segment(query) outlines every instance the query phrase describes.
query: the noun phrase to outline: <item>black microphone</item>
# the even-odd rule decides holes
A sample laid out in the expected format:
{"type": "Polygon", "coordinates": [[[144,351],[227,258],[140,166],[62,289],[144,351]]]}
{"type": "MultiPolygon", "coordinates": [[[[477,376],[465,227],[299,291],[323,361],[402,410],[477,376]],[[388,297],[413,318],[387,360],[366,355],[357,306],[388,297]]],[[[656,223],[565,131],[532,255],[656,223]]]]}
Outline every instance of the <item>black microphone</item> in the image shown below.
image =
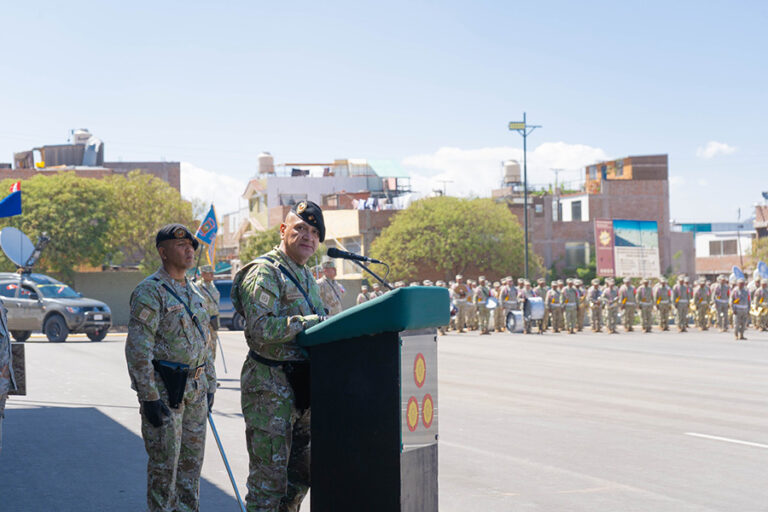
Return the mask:
{"type": "Polygon", "coordinates": [[[368,262],[379,264],[384,264],[378,260],[353,253],[337,249],[337,248],[332,247],[327,249],[327,256],[334,258],[340,258],[344,259],[357,261],[368,262]]]}

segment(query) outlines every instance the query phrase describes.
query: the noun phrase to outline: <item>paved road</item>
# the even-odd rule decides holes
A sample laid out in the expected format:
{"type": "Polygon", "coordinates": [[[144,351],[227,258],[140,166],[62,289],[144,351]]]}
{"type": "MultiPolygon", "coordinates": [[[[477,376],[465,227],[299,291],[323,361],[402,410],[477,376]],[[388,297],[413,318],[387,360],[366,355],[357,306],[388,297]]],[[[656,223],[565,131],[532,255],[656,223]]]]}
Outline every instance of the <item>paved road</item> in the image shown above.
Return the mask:
{"type": "MultiPolygon", "coordinates": [[[[439,345],[440,487],[441,511],[638,511],[665,512],[708,511],[767,512],[768,500],[768,334],[748,332],[749,342],[735,343],[728,334],[690,332],[686,334],[553,335],[464,334],[441,337],[439,345]]],[[[123,355],[123,335],[111,335],[102,344],[76,339],[60,345],[36,340],[27,343],[29,396],[10,399],[4,427],[4,445],[0,460],[0,510],[103,510],[126,511],[143,510],[146,455],[140,438],[137,401],[129,386],[123,355]]],[[[222,332],[229,374],[217,362],[221,386],[216,399],[215,418],[242,494],[247,468],[242,419],[239,408],[239,369],[246,352],[241,333],[222,332]]],[[[238,510],[214,440],[209,435],[202,487],[202,510],[238,510]]]]}

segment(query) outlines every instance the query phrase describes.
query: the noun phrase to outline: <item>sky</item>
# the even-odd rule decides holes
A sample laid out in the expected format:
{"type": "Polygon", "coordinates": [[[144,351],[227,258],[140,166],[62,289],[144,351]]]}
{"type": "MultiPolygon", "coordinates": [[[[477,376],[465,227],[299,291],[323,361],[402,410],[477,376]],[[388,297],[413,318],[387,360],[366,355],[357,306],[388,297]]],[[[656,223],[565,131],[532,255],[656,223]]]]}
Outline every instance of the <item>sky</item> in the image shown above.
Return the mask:
{"type": "Polygon", "coordinates": [[[414,188],[425,193],[445,187],[448,194],[488,196],[501,180],[501,161],[522,158],[522,137],[506,128],[526,111],[529,124],[542,125],[528,137],[529,184],[544,184],[554,180],[553,168],[561,169],[560,181],[578,180],[586,165],[606,158],[668,153],[672,219],[680,221],[735,221],[739,208],[744,219],[767,189],[764,121],[768,115],[768,68],[766,64],[768,4],[761,2],[550,2],[478,1],[302,2],[139,2],[104,2],[89,9],[80,4],[53,2],[4,2],[0,9],[3,43],[0,47],[0,162],[11,162],[13,152],[45,144],[65,143],[72,128],[86,128],[104,141],[106,160],[165,160],[182,162],[182,196],[215,203],[220,214],[236,209],[247,180],[256,174],[258,153],[268,150],[278,163],[332,161],[338,158],[366,158],[388,172],[411,177],[414,188]]]}

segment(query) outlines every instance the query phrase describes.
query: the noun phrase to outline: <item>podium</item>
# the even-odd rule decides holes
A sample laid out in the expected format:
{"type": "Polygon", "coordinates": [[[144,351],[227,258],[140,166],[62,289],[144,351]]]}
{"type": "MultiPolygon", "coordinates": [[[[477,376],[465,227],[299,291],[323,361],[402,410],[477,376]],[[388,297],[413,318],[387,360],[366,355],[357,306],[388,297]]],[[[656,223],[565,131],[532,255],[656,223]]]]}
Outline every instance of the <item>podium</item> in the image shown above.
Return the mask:
{"type": "Polygon", "coordinates": [[[350,309],[309,329],[297,337],[298,343],[309,351],[311,362],[311,508],[313,512],[377,511],[386,512],[429,512],[438,510],[437,453],[438,431],[437,356],[437,327],[449,323],[449,295],[447,289],[432,287],[410,287],[393,290],[380,297],[350,309]]]}

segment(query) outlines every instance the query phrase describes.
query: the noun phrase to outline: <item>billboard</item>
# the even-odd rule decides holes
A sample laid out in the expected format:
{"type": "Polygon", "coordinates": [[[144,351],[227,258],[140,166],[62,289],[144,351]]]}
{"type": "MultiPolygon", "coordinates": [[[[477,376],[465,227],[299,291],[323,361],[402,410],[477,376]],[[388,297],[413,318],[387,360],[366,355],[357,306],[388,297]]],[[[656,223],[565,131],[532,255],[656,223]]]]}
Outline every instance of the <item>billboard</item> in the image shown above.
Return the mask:
{"type": "Polygon", "coordinates": [[[658,277],[660,273],[660,266],[658,232],[658,226],[656,221],[647,221],[614,219],[616,220],[595,220],[595,236],[597,251],[597,272],[599,276],[632,277],[658,277]]]}

